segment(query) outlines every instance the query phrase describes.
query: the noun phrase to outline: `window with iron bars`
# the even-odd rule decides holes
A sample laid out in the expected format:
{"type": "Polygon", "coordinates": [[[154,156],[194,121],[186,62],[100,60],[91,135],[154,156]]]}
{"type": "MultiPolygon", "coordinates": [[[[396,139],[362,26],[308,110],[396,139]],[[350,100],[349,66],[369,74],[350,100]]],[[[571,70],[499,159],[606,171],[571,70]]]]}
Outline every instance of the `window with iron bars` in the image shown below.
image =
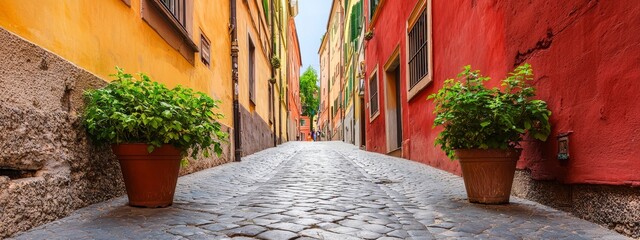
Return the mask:
{"type": "Polygon", "coordinates": [[[372,116],[378,112],[379,111],[378,106],[378,84],[377,73],[375,73],[369,80],[369,94],[370,112],[370,116],[372,116]]]}
{"type": "Polygon", "coordinates": [[[409,32],[408,36],[409,44],[409,77],[410,89],[417,85],[423,78],[429,74],[428,37],[428,32],[427,11],[423,10],[413,27],[409,32]]]}

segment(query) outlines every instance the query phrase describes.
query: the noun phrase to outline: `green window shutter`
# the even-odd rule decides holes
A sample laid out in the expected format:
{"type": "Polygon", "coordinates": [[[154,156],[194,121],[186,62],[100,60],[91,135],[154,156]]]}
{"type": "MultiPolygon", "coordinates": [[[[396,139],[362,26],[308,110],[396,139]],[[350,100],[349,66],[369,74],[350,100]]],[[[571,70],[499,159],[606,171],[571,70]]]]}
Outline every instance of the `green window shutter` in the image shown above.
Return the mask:
{"type": "Polygon", "coordinates": [[[353,6],[351,10],[350,21],[350,41],[354,42],[354,46],[357,50],[358,46],[357,39],[360,34],[360,33],[362,26],[362,1],[359,1],[353,6]]]}
{"type": "Polygon", "coordinates": [[[265,16],[267,20],[268,23],[269,21],[269,0],[264,0],[262,1],[263,5],[263,8],[265,16]]]}

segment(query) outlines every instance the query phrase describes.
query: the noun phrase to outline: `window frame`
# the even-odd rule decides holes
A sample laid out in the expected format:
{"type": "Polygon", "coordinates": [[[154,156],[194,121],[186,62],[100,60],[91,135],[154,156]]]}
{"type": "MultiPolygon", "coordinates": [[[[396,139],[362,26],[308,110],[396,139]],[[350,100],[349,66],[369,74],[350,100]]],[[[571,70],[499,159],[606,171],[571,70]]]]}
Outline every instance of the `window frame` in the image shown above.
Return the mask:
{"type": "Polygon", "coordinates": [[[199,51],[199,48],[192,38],[193,28],[193,0],[185,0],[185,24],[180,24],[177,19],[164,4],[159,0],[140,0],[141,14],[141,18],[153,29],[172,47],[182,55],[187,61],[193,65],[195,64],[195,53],[199,51]]]}
{"type": "Polygon", "coordinates": [[[378,4],[376,6],[375,11],[372,12],[371,9],[372,10],[371,0],[369,0],[368,5],[367,13],[369,22],[369,26],[368,30],[372,30],[371,27],[376,23],[381,11],[378,10],[381,9],[386,2],[388,0],[379,0],[378,4]]]}
{"type": "Polygon", "coordinates": [[[173,18],[177,23],[177,25],[182,27],[186,32],[187,6],[187,0],[159,0],[160,5],[164,7],[164,9],[168,11],[168,16],[173,18]],[[167,1],[173,2],[172,3],[172,4],[168,2],[167,1]]]}
{"type": "Polygon", "coordinates": [[[368,100],[369,116],[369,121],[372,122],[379,116],[381,111],[380,108],[380,85],[379,87],[380,82],[379,80],[380,78],[378,74],[378,65],[376,65],[374,70],[371,73],[369,78],[368,79],[367,90],[368,88],[368,100]],[[371,89],[371,82],[375,77],[376,85],[376,93],[375,91],[376,96],[372,96],[371,89]],[[372,99],[375,97],[377,107],[375,112],[372,112],[372,99]]]}
{"type": "Polygon", "coordinates": [[[247,44],[248,70],[248,95],[250,103],[254,106],[256,106],[256,93],[255,89],[256,81],[255,77],[256,67],[256,61],[255,56],[256,48],[255,44],[250,35],[249,34],[247,38],[248,40],[247,44]]]}
{"type": "Polygon", "coordinates": [[[432,26],[432,0],[419,0],[416,4],[406,23],[406,31],[405,58],[406,76],[407,102],[411,101],[418,93],[425,89],[433,80],[433,49],[432,26]],[[411,68],[409,63],[411,54],[410,52],[410,43],[409,34],[421,16],[426,10],[427,32],[426,47],[428,52],[427,55],[427,75],[418,80],[417,84],[411,88],[411,68]]]}
{"type": "Polygon", "coordinates": [[[206,35],[202,32],[201,33],[200,55],[201,61],[205,66],[210,67],[211,63],[210,43],[210,41],[206,35]]]}

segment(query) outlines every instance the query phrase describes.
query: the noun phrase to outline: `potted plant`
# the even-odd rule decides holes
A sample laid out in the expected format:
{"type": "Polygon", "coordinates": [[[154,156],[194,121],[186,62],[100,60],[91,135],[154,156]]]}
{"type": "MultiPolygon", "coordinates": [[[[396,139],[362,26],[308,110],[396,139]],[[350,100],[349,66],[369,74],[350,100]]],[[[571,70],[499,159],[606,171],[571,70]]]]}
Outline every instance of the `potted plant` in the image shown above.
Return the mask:
{"type": "Polygon", "coordinates": [[[368,31],[367,31],[364,36],[364,39],[368,41],[372,39],[374,36],[374,30],[376,29],[372,29],[368,31]]]}
{"type": "Polygon", "coordinates": [[[126,187],[130,205],[145,207],[165,207],[172,204],[181,160],[185,163],[188,155],[194,158],[202,154],[207,158],[211,150],[219,156],[222,151],[221,143],[227,140],[227,134],[221,130],[221,124],[215,120],[221,118],[221,114],[212,111],[218,107],[219,101],[214,100],[203,93],[196,93],[191,89],[180,86],[170,89],[159,83],[152,81],[146,74],[140,74],[140,80],[136,80],[131,74],[124,73],[122,69],[117,68],[116,79],[103,88],[87,91],[85,95],[87,103],[83,116],[83,123],[90,137],[95,143],[112,144],[112,150],[118,157],[126,187]]]}
{"type": "Polygon", "coordinates": [[[273,56],[271,59],[271,63],[273,67],[273,68],[278,69],[279,69],[281,65],[280,60],[278,56],[273,56]]]}
{"type": "Polygon", "coordinates": [[[534,100],[535,90],[529,83],[533,77],[533,72],[529,63],[518,67],[502,81],[502,89],[496,87],[488,88],[483,84],[491,78],[481,75],[479,70],[472,70],[470,66],[465,66],[463,71],[458,75],[458,80],[450,79],[445,81],[443,87],[437,92],[427,97],[434,100],[436,117],[434,121],[434,126],[440,126],[444,128],[437,137],[435,143],[440,146],[451,159],[459,158],[466,190],[470,202],[490,204],[508,203],[517,161],[521,152],[519,143],[527,133],[532,137],[539,140],[545,141],[550,133],[549,117],[551,113],[547,108],[547,104],[541,100],[534,100]]]}

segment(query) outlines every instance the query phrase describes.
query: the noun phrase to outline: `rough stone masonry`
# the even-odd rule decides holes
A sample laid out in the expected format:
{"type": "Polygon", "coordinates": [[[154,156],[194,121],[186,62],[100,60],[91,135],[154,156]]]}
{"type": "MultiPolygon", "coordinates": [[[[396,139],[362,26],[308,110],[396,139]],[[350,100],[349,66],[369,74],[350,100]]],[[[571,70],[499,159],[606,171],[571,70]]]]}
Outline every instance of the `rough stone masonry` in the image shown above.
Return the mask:
{"type": "MultiPolygon", "coordinates": [[[[124,188],[118,163],[108,146],[97,146],[90,143],[81,124],[80,113],[84,105],[82,95],[84,90],[104,86],[106,81],[39,47],[0,28],[0,239],[68,215],[76,209],[124,194],[124,188]]],[[[227,162],[229,149],[226,145],[223,158],[213,158],[192,163],[189,167],[182,170],[182,174],[221,164],[227,162]]]]}

